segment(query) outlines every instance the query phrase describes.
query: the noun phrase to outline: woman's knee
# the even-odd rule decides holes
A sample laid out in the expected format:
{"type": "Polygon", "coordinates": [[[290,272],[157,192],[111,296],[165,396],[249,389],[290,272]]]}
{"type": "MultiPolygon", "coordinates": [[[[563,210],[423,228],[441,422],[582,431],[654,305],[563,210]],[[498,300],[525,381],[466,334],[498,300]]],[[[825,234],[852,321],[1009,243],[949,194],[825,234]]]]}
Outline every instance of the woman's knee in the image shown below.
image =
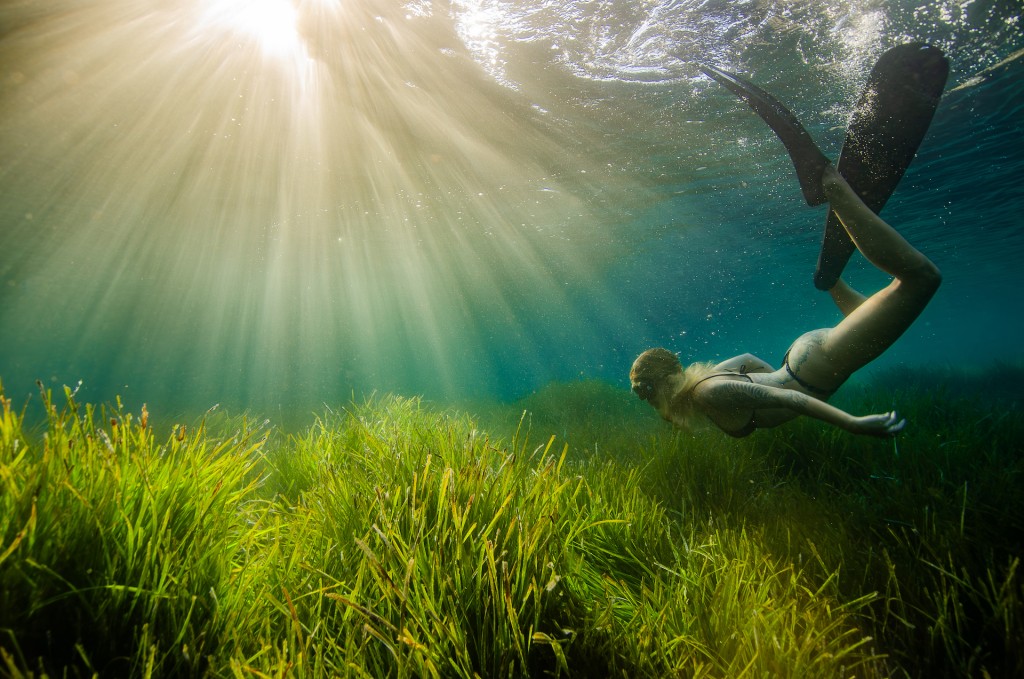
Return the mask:
{"type": "Polygon", "coordinates": [[[926,258],[922,258],[923,260],[920,264],[905,272],[901,279],[901,283],[907,286],[912,287],[921,294],[929,297],[935,293],[940,286],[942,281],[942,276],[941,272],[935,264],[926,258]]]}

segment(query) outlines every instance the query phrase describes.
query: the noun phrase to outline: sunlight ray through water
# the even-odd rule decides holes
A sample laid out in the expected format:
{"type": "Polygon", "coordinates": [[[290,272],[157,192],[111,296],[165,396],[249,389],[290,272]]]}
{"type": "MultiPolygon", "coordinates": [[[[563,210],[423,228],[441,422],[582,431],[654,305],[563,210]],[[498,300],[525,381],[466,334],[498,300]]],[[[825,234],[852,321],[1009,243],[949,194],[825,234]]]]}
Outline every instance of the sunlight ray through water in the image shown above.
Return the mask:
{"type": "MultiPolygon", "coordinates": [[[[60,353],[70,366],[40,355],[30,359],[63,374],[97,360],[126,384],[142,374],[163,374],[191,389],[234,392],[247,401],[275,392],[346,393],[351,389],[410,388],[441,392],[493,370],[483,347],[527,337],[521,312],[536,294],[556,302],[567,283],[588,280],[591,265],[561,232],[573,222],[586,223],[589,237],[600,241],[601,222],[582,201],[588,162],[557,140],[539,113],[494,84],[458,46],[457,37],[430,20],[366,2],[247,3],[222,0],[130,15],[118,21],[56,14],[9,48],[25,64],[23,81],[6,93],[4,112],[7,128],[38,136],[6,165],[17,230],[41,234],[18,243],[21,261],[35,266],[6,276],[19,290],[4,310],[11,318],[30,318],[33,306],[51,308],[66,337],[60,353]],[[60,49],[27,54],[51,33],[61,34],[60,49]],[[74,64],[75,72],[53,72],[56,64],[74,64]]],[[[561,318],[563,331],[584,336],[589,332],[573,319],[561,318]]],[[[543,371],[526,350],[520,358],[523,369],[543,371]]],[[[139,5],[120,3],[126,13],[139,5]]]]}

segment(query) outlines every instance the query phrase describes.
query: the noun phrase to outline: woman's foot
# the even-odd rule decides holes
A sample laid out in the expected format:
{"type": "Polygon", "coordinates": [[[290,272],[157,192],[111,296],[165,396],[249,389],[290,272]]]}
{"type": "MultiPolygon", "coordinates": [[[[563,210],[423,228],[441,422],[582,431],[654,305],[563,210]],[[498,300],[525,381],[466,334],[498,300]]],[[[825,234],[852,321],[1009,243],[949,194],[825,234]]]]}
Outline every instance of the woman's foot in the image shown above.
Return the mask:
{"type": "Polygon", "coordinates": [[[823,169],[821,176],[822,189],[828,200],[831,201],[839,193],[845,190],[851,190],[848,183],[834,166],[830,166],[823,169]]]}

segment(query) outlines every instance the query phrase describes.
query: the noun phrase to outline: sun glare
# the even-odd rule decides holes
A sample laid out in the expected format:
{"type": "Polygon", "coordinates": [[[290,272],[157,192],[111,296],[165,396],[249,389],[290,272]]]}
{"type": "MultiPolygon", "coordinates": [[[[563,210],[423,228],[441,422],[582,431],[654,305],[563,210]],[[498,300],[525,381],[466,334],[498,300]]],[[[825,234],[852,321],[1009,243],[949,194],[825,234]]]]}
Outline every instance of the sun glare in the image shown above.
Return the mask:
{"type": "Polygon", "coordinates": [[[212,2],[204,15],[204,19],[207,23],[243,33],[257,40],[266,53],[276,56],[282,56],[298,50],[301,46],[297,25],[297,12],[291,0],[218,0],[212,2]]]}

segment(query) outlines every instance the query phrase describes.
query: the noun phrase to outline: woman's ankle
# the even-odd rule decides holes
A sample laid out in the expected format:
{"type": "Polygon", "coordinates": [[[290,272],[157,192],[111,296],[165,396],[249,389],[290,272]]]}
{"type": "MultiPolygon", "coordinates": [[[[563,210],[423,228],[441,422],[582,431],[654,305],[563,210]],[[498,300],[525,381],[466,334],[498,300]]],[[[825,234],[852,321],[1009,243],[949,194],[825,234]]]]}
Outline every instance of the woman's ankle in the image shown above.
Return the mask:
{"type": "Polygon", "coordinates": [[[833,165],[830,164],[824,168],[822,175],[822,184],[824,192],[830,201],[840,198],[846,191],[852,191],[850,186],[833,165]]]}

